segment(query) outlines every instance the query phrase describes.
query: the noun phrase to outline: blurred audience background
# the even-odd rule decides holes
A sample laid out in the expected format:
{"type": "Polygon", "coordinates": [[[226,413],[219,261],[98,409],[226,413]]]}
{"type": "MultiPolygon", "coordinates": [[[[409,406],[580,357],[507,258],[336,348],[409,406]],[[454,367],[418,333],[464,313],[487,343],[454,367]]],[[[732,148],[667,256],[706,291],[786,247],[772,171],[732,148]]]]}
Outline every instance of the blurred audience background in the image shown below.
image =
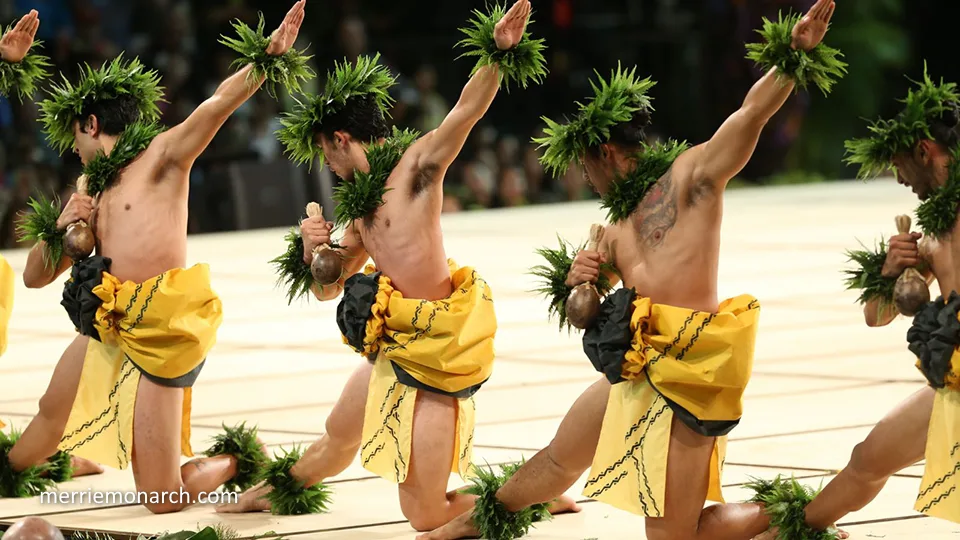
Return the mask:
{"type": "MultiPolygon", "coordinates": [[[[563,178],[550,178],[538,164],[538,149],[529,140],[541,133],[542,117],[561,118],[589,94],[594,69],[605,75],[619,62],[659,81],[652,93],[656,110],[650,136],[702,142],[735,110],[761,73],[744,57],[744,42],[755,41],[763,17],[775,18],[779,12],[807,10],[813,0],[535,0],[532,33],[547,40],[549,76],[543,86],[502,91],[446,178],[444,211],[453,212],[578,200],[596,196],[575,166],[563,178]]],[[[950,19],[937,13],[935,0],[880,0],[839,0],[828,43],[844,51],[851,71],[827,100],[817,92],[798,92],[772,121],[737,184],[773,184],[850,178],[854,172],[843,164],[843,140],[865,132],[863,119],[894,112],[910,81],[921,77],[925,59],[933,75],[956,81],[958,68],[938,41],[950,19]]],[[[137,57],[161,73],[166,92],[162,121],[170,126],[181,121],[231,73],[232,51],[217,42],[236,18],[254,26],[261,11],[270,31],[278,25],[291,2],[281,0],[0,0],[0,22],[9,23],[34,8],[41,13],[39,36],[58,70],[73,80],[84,62],[96,66],[120,53],[137,57]]],[[[306,89],[317,92],[332,62],[378,52],[398,77],[392,122],[426,132],[436,127],[456,102],[473,64],[454,48],[471,10],[485,7],[482,1],[455,0],[427,5],[413,1],[309,0],[298,47],[308,46],[318,77],[306,89]]],[[[233,115],[197,163],[191,177],[191,234],[296,224],[306,201],[321,200],[332,210],[331,189],[337,180],[324,168],[296,168],[287,161],[274,135],[278,114],[291,105],[290,95],[272,99],[263,90],[233,115]]],[[[47,144],[37,122],[37,105],[0,99],[0,248],[16,248],[15,217],[27,208],[28,197],[42,194],[68,198],[81,168],[75,155],[58,156],[47,144]]]]}

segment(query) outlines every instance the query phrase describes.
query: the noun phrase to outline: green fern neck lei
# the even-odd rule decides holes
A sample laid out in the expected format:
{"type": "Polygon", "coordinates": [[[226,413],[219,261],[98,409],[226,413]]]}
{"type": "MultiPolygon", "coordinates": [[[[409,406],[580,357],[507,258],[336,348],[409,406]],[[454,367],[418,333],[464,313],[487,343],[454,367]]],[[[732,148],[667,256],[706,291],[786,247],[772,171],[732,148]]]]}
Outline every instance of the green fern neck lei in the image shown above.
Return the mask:
{"type": "Polygon", "coordinates": [[[337,204],[337,212],[335,223],[337,227],[345,227],[355,220],[365,218],[371,215],[385,202],[383,197],[388,190],[385,183],[405,153],[420,135],[417,131],[406,129],[400,130],[394,126],[392,135],[380,142],[370,145],[365,152],[369,167],[368,173],[355,169],[353,181],[343,181],[335,188],[333,197],[337,204]]]}
{"type": "Polygon", "coordinates": [[[917,225],[925,235],[941,238],[950,233],[956,227],[958,210],[960,206],[960,145],[951,152],[952,157],[948,172],[946,183],[942,186],[934,190],[932,194],[918,206],[915,212],[917,219],[917,225]]]}
{"type": "Polygon", "coordinates": [[[601,207],[608,210],[608,219],[610,223],[618,223],[630,216],[656,183],[669,171],[677,157],[690,147],[686,142],[679,142],[671,139],[664,143],[657,142],[653,146],[644,144],[636,156],[634,166],[627,174],[618,175],[611,184],[609,190],[602,198],[601,207]]]}
{"type": "Polygon", "coordinates": [[[112,186],[119,177],[121,171],[147,149],[157,135],[163,132],[164,128],[157,123],[138,122],[128,126],[120,135],[109,155],[105,155],[102,151],[83,168],[83,173],[87,178],[87,195],[95,197],[112,186]]]}

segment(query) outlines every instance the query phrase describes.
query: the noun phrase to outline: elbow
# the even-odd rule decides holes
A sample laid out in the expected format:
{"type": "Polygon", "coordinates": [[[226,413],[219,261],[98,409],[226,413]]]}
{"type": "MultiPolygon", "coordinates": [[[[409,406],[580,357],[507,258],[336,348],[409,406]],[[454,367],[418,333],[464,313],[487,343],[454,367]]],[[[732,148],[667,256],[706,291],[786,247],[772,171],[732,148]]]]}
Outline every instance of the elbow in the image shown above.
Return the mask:
{"type": "Polygon", "coordinates": [[[39,289],[47,286],[50,282],[49,280],[45,279],[41,276],[35,276],[25,272],[23,275],[23,282],[26,288],[31,289],[39,289]]]}

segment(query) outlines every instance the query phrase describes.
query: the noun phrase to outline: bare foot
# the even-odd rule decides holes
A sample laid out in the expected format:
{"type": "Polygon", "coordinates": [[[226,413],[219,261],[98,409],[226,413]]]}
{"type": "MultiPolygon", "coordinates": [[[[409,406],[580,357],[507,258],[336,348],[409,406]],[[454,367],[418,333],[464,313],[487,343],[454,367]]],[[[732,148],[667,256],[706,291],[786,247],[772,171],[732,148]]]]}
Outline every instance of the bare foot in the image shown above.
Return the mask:
{"type": "Polygon", "coordinates": [[[104,470],[102,466],[87,459],[75,456],[71,456],[71,466],[73,470],[72,476],[75,477],[90,475],[102,474],[104,470]]]}
{"type": "Polygon", "coordinates": [[[478,532],[471,520],[472,510],[462,514],[445,525],[433,531],[416,536],[416,540],[456,540],[464,538],[479,538],[478,532]]]}
{"type": "Polygon", "coordinates": [[[581,509],[574,499],[566,495],[563,495],[551,503],[548,508],[549,512],[553,515],[568,513],[577,513],[581,511],[581,509]]]}
{"type": "Polygon", "coordinates": [[[269,511],[271,508],[271,503],[264,496],[273,489],[261,482],[240,495],[237,503],[221,505],[216,508],[216,513],[244,513],[269,511]]]}

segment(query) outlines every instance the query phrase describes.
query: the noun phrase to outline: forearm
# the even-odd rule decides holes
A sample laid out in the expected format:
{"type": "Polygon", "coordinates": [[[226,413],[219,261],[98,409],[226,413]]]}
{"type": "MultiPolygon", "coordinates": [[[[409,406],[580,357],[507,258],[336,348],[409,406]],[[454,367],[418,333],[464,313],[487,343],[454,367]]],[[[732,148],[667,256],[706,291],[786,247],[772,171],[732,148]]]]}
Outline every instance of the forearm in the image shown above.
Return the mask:
{"type": "Polygon", "coordinates": [[[772,68],[749,91],[740,110],[747,118],[756,123],[762,125],[766,124],[772,116],[778,112],[793,91],[795,84],[792,80],[781,76],[777,73],[777,68],[772,68]]]}
{"type": "Polygon", "coordinates": [[[500,80],[499,68],[495,65],[488,65],[480,69],[470,79],[463,89],[455,108],[461,113],[461,121],[472,125],[477,123],[488,110],[498,92],[500,80]]]}
{"type": "Polygon", "coordinates": [[[29,251],[23,274],[23,279],[24,283],[27,288],[41,288],[46,286],[53,282],[63,271],[70,263],[69,259],[62,261],[59,268],[51,269],[45,261],[45,254],[47,247],[45,242],[40,241],[29,251]]]}
{"type": "Polygon", "coordinates": [[[264,81],[263,77],[251,78],[252,65],[247,65],[222,82],[208,102],[211,106],[210,113],[214,118],[223,122],[258,91],[264,81]]]}

